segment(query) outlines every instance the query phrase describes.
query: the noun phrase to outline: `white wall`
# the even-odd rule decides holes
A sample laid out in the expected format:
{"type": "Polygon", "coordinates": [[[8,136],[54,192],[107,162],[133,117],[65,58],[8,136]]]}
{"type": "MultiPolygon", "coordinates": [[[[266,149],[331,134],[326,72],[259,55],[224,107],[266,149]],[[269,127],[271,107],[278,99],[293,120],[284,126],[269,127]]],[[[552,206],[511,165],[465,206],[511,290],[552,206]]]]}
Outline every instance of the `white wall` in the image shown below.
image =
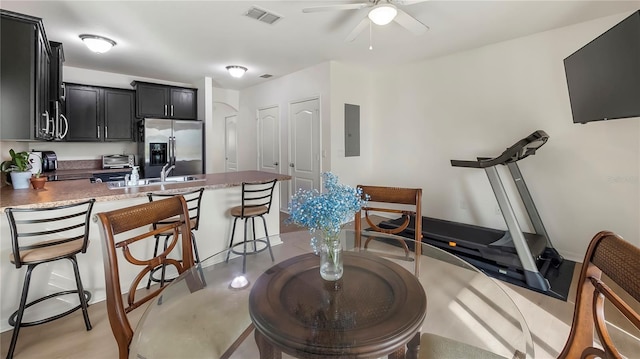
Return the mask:
{"type": "MultiPolygon", "coordinates": [[[[257,109],[278,106],[280,114],[281,146],[281,160],[280,173],[288,174],[289,155],[288,151],[289,127],[289,104],[293,101],[315,97],[320,97],[320,118],[322,129],[322,148],[327,155],[322,161],[321,172],[331,168],[331,160],[328,154],[331,153],[330,132],[331,99],[330,92],[330,72],[331,66],[328,61],[285,76],[277,78],[262,84],[240,91],[240,107],[238,117],[238,170],[250,170],[257,169],[257,109]]],[[[284,196],[288,197],[285,187],[281,188],[284,196]]]]}
{"type": "Polygon", "coordinates": [[[331,61],[331,116],[330,120],[331,126],[331,171],[339,177],[340,182],[354,186],[376,180],[372,174],[373,164],[375,160],[372,150],[374,145],[372,133],[374,116],[372,97],[372,72],[362,67],[331,61]],[[345,129],[344,104],[360,105],[360,156],[345,157],[345,129]]]}
{"type": "Polygon", "coordinates": [[[640,194],[639,185],[640,163],[640,119],[625,119],[581,125],[573,124],[563,65],[564,58],[623,19],[629,14],[620,14],[407,66],[390,68],[376,73],[374,84],[373,132],[374,174],[371,179],[380,184],[422,187],[424,192],[423,213],[429,216],[505,229],[501,215],[496,212],[496,203],[484,171],[450,167],[449,159],[473,159],[477,156],[495,156],[520,139],[539,129],[545,130],[551,139],[536,155],[520,162],[520,167],[555,247],[568,259],[581,260],[589,241],[596,232],[605,229],[612,230],[640,246],[640,194]]]}

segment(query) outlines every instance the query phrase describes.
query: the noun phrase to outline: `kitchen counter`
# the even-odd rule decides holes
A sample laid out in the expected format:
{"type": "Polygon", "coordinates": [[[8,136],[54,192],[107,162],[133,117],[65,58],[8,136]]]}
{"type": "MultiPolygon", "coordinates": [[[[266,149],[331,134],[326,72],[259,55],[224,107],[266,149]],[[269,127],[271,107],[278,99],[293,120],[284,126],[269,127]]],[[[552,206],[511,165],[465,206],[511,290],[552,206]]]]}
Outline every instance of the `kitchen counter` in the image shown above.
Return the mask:
{"type": "Polygon", "coordinates": [[[291,176],[258,171],[241,171],[237,172],[221,173],[194,176],[206,180],[181,183],[125,188],[121,189],[109,189],[106,183],[92,183],[87,179],[47,182],[44,189],[40,190],[27,189],[15,190],[9,186],[2,187],[0,194],[0,210],[10,207],[36,208],[57,205],[62,205],[80,202],[94,197],[97,202],[118,200],[145,196],[149,192],[157,192],[162,191],[167,193],[184,191],[189,189],[203,187],[207,189],[211,189],[238,186],[245,182],[260,182],[274,179],[283,180],[289,180],[291,176]]]}

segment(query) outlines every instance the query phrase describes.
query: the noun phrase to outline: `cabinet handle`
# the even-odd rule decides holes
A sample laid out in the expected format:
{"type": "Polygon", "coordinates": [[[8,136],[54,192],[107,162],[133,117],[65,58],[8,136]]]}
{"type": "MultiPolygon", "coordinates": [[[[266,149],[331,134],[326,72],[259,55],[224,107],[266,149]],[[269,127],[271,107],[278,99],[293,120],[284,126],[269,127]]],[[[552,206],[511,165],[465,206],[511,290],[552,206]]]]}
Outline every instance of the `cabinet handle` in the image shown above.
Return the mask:
{"type": "Polygon", "coordinates": [[[107,139],[108,137],[108,128],[109,127],[105,126],[104,133],[104,138],[107,139]]]}
{"type": "Polygon", "coordinates": [[[100,136],[100,126],[97,126],[97,137],[99,140],[100,136]]]}
{"type": "Polygon", "coordinates": [[[174,116],[174,107],[175,106],[171,105],[171,116],[174,116]]]}
{"type": "Polygon", "coordinates": [[[69,127],[68,121],[64,115],[60,114],[60,118],[64,121],[65,124],[65,128],[64,133],[63,131],[61,135],[60,133],[59,139],[63,139],[67,134],[69,127]]]}
{"type": "Polygon", "coordinates": [[[164,105],[164,115],[167,116],[167,105],[164,105]]]}
{"type": "Polygon", "coordinates": [[[50,120],[48,111],[46,111],[41,115],[45,118],[46,126],[44,129],[45,133],[45,135],[48,135],[50,131],[50,120]]]}

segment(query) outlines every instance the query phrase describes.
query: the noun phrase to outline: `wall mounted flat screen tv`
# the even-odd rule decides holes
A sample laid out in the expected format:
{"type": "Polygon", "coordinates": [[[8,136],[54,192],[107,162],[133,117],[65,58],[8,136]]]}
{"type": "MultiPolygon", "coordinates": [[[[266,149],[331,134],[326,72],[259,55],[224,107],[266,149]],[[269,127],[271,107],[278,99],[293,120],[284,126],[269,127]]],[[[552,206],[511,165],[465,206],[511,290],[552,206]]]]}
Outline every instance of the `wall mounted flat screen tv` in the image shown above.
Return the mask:
{"type": "Polygon", "coordinates": [[[635,12],[621,22],[564,59],[564,64],[573,118],[573,123],[585,123],[595,121],[634,117],[640,117],[640,10],[635,12]]]}

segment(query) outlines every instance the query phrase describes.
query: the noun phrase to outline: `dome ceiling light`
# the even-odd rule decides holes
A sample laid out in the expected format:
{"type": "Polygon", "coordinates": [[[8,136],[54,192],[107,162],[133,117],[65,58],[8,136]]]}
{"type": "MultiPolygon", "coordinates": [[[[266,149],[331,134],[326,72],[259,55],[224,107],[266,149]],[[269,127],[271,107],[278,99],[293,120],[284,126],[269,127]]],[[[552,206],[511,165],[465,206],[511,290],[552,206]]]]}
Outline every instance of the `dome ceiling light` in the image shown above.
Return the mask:
{"type": "Polygon", "coordinates": [[[239,78],[243,77],[243,76],[247,70],[247,68],[242,66],[233,65],[227,66],[225,66],[230,75],[235,78],[239,78]]]}
{"type": "Polygon", "coordinates": [[[116,45],[116,42],[108,38],[96,35],[84,34],[79,35],[80,38],[91,51],[97,53],[104,53],[110,50],[114,46],[116,45]]]}

